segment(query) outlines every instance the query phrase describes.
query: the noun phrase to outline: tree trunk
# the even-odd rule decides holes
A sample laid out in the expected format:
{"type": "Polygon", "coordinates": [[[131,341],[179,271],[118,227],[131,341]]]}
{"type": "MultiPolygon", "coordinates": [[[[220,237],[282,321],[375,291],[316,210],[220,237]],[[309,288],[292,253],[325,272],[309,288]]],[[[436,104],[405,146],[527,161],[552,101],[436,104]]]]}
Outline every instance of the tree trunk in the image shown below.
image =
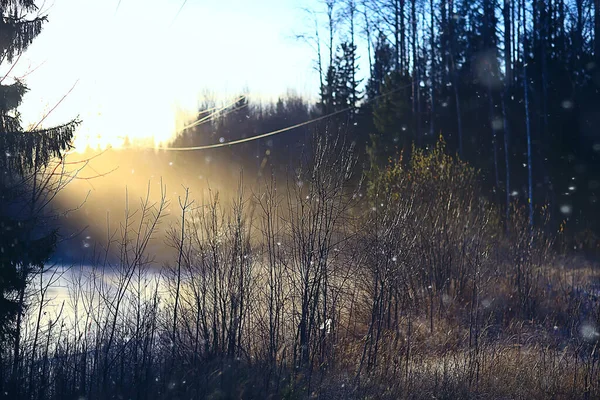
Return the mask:
{"type": "Polygon", "coordinates": [[[511,39],[511,5],[510,0],[504,0],[503,17],[504,15],[504,52],[505,70],[505,74],[506,82],[512,85],[513,77],[512,56],[511,39]]]}
{"type": "Polygon", "coordinates": [[[528,83],[527,69],[528,51],[529,51],[527,35],[527,22],[525,0],[523,0],[523,62],[524,60],[523,69],[523,85],[525,109],[525,117],[527,144],[527,157],[528,179],[528,197],[529,221],[530,229],[533,225],[533,189],[532,166],[532,156],[531,133],[529,109],[528,89],[529,81],[528,83]]]}
{"type": "Polygon", "coordinates": [[[459,157],[464,158],[462,123],[461,114],[460,99],[458,89],[458,74],[454,56],[456,49],[454,34],[454,24],[455,22],[454,17],[453,0],[449,0],[449,40],[451,41],[450,48],[450,73],[452,77],[452,83],[454,94],[457,120],[458,138],[458,151],[459,157]]]}
{"type": "Polygon", "coordinates": [[[448,30],[447,7],[447,0],[440,0],[441,26],[441,31],[444,33],[440,33],[440,55],[441,63],[440,70],[441,74],[440,76],[440,80],[442,87],[447,83],[448,59],[448,49],[447,45],[448,35],[447,28],[448,30]]]}
{"type": "Polygon", "coordinates": [[[403,74],[408,68],[406,60],[407,56],[406,55],[406,27],[404,10],[405,6],[405,0],[400,0],[399,6],[396,10],[396,15],[400,14],[399,15],[400,19],[400,60],[399,67],[403,74]]]}
{"type": "Polygon", "coordinates": [[[430,87],[430,101],[431,105],[430,122],[430,134],[433,138],[435,126],[434,122],[435,116],[435,87],[434,83],[436,79],[436,65],[435,38],[435,33],[434,26],[435,14],[434,1],[430,0],[430,29],[431,27],[430,36],[431,58],[430,87]]]}
{"type": "Polygon", "coordinates": [[[594,57],[596,65],[596,68],[600,68],[600,0],[594,0],[594,57]]]}
{"type": "Polygon", "coordinates": [[[417,58],[418,54],[417,45],[417,30],[416,1],[418,0],[411,0],[411,22],[412,30],[411,28],[412,38],[412,111],[414,123],[412,128],[415,129],[414,137],[417,141],[420,134],[417,127],[418,127],[419,116],[417,112],[418,104],[418,79],[417,58]]]}
{"type": "Polygon", "coordinates": [[[506,201],[505,220],[507,232],[508,232],[509,223],[510,205],[510,198],[511,194],[510,185],[510,148],[509,143],[510,137],[510,133],[507,115],[506,110],[506,104],[508,96],[508,87],[505,83],[505,88],[502,97],[502,111],[503,117],[504,139],[505,167],[505,191],[506,201]]]}
{"type": "Polygon", "coordinates": [[[404,36],[403,27],[400,23],[401,16],[400,15],[403,10],[403,4],[399,4],[399,0],[394,0],[394,31],[395,49],[394,53],[395,59],[395,66],[396,70],[402,70],[401,60],[403,61],[404,57],[403,50],[404,36]],[[402,40],[400,39],[402,34],[402,40]]]}

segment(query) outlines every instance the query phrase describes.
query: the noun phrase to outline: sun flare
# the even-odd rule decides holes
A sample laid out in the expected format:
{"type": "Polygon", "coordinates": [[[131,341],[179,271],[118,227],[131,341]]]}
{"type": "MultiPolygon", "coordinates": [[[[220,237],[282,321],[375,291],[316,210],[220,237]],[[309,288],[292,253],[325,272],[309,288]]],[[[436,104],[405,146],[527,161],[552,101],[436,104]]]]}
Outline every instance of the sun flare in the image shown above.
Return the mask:
{"type": "Polygon", "coordinates": [[[138,120],[130,120],[119,118],[120,125],[111,127],[106,126],[106,120],[115,121],[114,117],[110,117],[99,114],[97,118],[85,120],[81,129],[76,132],[73,141],[74,151],[81,153],[89,149],[96,150],[104,150],[110,148],[119,149],[125,147],[155,148],[168,144],[174,140],[177,135],[176,115],[163,110],[159,112],[146,111],[140,115],[148,115],[152,116],[138,120]]]}

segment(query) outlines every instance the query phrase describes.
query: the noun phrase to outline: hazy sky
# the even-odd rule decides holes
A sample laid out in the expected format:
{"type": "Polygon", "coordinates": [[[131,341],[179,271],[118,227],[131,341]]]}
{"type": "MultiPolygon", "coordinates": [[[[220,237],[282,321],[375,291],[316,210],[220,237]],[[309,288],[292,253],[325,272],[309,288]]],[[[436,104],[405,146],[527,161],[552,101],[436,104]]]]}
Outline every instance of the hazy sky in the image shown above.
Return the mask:
{"type": "Polygon", "coordinates": [[[25,97],[21,110],[25,124],[35,123],[64,96],[77,81],[74,89],[43,124],[50,125],[65,122],[78,115],[84,122],[78,133],[79,138],[93,144],[95,136],[102,135],[101,142],[117,143],[122,136],[167,138],[172,134],[179,109],[194,111],[206,90],[220,96],[231,96],[247,88],[250,94],[262,98],[272,98],[292,88],[304,95],[316,95],[319,79],[313,67],[315,55],[309,46],[294,38],[294,34],[310,31],[311,25],[301,7],[315,5],[317,0],[189,0],[179,12],[184,0],[120,0],[89,0],[49,0],[42,9],[50,17],[42,32],[18,63],[10,75],[18,77],[27,74],[25,81],[31,90],[25,97]]]}

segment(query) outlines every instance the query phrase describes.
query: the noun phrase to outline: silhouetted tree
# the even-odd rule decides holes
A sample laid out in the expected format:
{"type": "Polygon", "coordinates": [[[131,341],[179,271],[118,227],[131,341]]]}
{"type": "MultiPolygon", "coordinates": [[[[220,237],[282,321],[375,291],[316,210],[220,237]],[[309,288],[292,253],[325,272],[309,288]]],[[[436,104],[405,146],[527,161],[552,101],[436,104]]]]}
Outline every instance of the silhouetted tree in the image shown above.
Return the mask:
{"type": "Polygon", "coordinates": [[[337,111],[346,108],[356,109],[361,96],[361,91],[358,86],[362,82],[356,78],[357,70],[357,65],[356,46],[348,42],[341,43],[341,53],[336,56],[334,69],[335,73],[334,110],[337,111]]]}
{"type": "Polygon", "coordinates": [[[369,78],[367,82],[365,91],[368,100],[376,99],[381,93],[381,88],[386,78],[393,69],[394,55],[392,47],[387,43],[384,35],[380,33],[375,44],[373,67],[369,78]]]}
{"type": "MultiPolygon", "coordinates": [[[[13,339],[14,347],[13,364],[16,372],[20,360],[19,347],[20,325],[24,302],[25,289],[32,273],[41,271],[52,253],[56,240],[56,230],[45,228],[42,217],[49,198],[43,194],[49,188],[56,172],[42,175],[45,169],[54,158],[62,156],[70,147],[70,142],[78,122],[74,121],[64,125],[47,129],[40,129],[39,124],[28,130],[22,128],[18,108],[27,89],[22,81],[16,79],[11,83],[0,83],[0,189],[0,342],[9,338],[13,339]]],[[[38,9],[33,0],[11,0],[0,2],[0,60],[10,63],[18,62],[19,58],[41,31],[43,23],[47,22],[47,16],[36,15],[38,9]]]]}

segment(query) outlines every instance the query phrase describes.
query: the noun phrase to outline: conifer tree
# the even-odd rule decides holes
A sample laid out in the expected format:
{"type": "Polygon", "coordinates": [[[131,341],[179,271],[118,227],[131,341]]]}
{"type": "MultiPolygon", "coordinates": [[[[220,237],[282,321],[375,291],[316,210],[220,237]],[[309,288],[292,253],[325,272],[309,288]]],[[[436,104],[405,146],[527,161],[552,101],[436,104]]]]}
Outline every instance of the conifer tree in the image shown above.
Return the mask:
{"type": "MultiPolygon", "coordinates": [[[[28,131],[22,127],[21,116],[18,109],[27,90],[25,83],[18,79],[8,83],[4,78],[0,83],[0,258],[0,343],[9,338],[14,339],[14,365],[16,371],[19,361],[19,327],[23,309],[25,289],[32,273],[41,271],[51,255],[56,243],[56,230],[45,227],[43,222],[48,196],[43,195],[53,174],[43,174],[54,158],[59,158],[68,150],[78,121],[74,120],[64,125],[42,130],[38,125],[28,131]]],[[[16,63],[21,55],[41,32],[43,24],[47,21],[47,16],[41,14],[33,0],[0,0],[0,63],[16,63]]]]}
{"type": "Polygon", "coordinates": [[[357,66],[356,45],[347,42],[341,43],[341,54],[336,55],[335,64],[335,97],[334,102],[336,106],[336,110],[351,107],[349,108],[355,109],[359,100],[361,99],[361,92],[359,88],[361,81],[356,79],[357,66]]]}

